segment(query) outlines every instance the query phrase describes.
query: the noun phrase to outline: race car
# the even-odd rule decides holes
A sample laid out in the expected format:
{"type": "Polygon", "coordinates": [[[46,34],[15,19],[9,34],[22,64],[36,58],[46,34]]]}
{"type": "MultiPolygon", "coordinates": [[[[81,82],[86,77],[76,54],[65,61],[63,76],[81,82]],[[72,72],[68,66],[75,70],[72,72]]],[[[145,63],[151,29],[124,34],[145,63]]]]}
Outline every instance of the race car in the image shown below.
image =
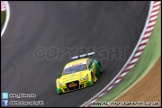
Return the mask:
{"type": "Polygon", "coordinates": [[[56,81],[56,90],[57,94],[61,94],[72,91],[88,87],[88,86],[92,86],[97,80],[101,74],[102,74],[103,70],[101,66],[100,62],[95,59],[88,57],[96,54],[93,52],[89,52],[91,53],[84,54],[77,56],[72,57],[72,61],[65,65],[65,66],[62,73],[60,73],[57,75],[61,78],[57,78],[56,81]]]}

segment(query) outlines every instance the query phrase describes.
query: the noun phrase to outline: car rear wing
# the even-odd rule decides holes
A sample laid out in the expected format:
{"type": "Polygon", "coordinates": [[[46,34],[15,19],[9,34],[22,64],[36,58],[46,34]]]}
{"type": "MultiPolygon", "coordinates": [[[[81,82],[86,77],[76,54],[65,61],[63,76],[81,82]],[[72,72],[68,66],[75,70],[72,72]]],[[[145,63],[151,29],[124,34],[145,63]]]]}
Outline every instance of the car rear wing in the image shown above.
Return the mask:
{"type": "Polygon", "coordinates": [[[95,55],[95,52],[91,52],[89,53],[76,56],[74,56],[70,59],[73,60],[74,60],[86,57],[90,56],[95,55]]]}

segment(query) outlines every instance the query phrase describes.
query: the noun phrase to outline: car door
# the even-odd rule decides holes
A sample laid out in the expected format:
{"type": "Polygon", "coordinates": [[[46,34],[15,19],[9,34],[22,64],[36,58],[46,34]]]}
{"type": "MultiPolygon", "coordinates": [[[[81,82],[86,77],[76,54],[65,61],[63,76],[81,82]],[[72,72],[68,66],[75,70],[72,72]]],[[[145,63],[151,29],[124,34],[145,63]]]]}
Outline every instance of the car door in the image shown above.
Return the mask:
{"type": "Polygon", "coordinates": [[[88,60],[88,64],[89,70],[94,74],[92,75],[96,75],[97,70],[94,62],[93,59],[89,58],[88,60]]]}

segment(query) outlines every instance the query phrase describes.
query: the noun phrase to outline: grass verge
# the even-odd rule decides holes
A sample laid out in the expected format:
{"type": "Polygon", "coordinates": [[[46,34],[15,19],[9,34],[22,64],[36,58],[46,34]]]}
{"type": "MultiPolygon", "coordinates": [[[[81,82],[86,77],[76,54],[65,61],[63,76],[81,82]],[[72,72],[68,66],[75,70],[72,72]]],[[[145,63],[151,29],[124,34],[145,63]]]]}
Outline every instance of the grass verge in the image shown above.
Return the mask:
{"type": "Polygon", "coordinates": [[[121,82],[106,95],[105,95],[98,100],[98,101],[102,101],[106,102],[115,100],[118,97],[125,91],[126,91],[140,79],[147,73],[154,64],[158,58],[161,54],[161,22],[161,9],[160,9],[156,25],[148,42],[147,45],[140,58],[136,64],[130,72],[123,78],[121,82]]]}
{"type": "Polygon", "coordinates": [[[1,31],[4,24],[6,16],[6,12],[2,11],[1,12],[1,31]]]}

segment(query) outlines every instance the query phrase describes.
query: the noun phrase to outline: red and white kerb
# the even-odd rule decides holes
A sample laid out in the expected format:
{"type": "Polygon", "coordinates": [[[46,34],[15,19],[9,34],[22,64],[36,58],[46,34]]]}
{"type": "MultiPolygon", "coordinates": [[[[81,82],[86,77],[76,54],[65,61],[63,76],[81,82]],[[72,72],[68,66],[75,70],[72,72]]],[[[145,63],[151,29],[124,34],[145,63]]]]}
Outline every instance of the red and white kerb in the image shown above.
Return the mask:
{"type": "Polygon", "coordinates": [[[5,1],[1,1],[1,11],[6,11],[6,6],[4,2],[5,1]]]}
{"type": "MultiPolygon", "coordinates": [[[[90,100],[89,99],[89,103],[92,103],[98,100],[99,98],[108,93],[108,91],[112,89],[116,84],[120,82],[127,73],[130,72],[130,71],[134,66],[140,57],[142,53],[145,48],[151,34],[155,25],[157,19],[160,6],[160,3],[162,2],[158,1],[153,1],[153,5],[152,7],[150,16],[148,17],[149,19],[148,23],[146,24],[146,28],[144,32],[144,35],[143,35],[140,43],[139,44],[137,49],[129,62],[123,70],[118,76],[110,85],[111,86],[108,86],[101,91],[103,92],[101,92],[96,95],[90,100]]],[[[91,105],[89,104],[83,104],[85,105],[81,105],[81,107],[87,107],[91,105]]]]}

